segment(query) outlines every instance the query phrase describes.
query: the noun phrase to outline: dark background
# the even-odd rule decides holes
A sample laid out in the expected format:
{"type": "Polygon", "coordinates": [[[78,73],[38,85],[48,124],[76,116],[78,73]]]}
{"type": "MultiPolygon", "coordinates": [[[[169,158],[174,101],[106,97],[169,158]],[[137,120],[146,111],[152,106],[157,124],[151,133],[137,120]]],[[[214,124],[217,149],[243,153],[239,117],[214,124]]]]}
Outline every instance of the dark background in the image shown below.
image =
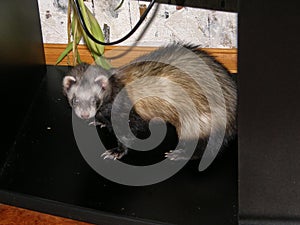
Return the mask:
{"type": "Polygon", "coordinates": [[[0,70],[1,86],[0,90],[1,100],[1,104],[0,117],[2,122],[1,125],[2,130],[0,148],[0,163],[2,163],[7,153],[7,149],[11,146],[18,131],[24,120],[26,113],[30,107],[38,87],[46,70],[44,63],[44,59],[39,17],[38,6],[36,1],[23,1],[13,0],[11,1],[5,1],[1,2],[0,11],[0,70]]]}
{"type": "Polygon", "coordinates": [[[300,91],[300,59],[299,55],[300,45],[299,38],[300,16],[299,6],[296,1],[289,0],[283,2],[278,0],[270,1],[262,1],[256,0],[252,1],[240,0],[239,5],[239,78],[239,108],[238,112],[239,138],[239,206],[240,224],[300,224],[300,218],[300,133],[300,107],[299,103],[300,91]]]}

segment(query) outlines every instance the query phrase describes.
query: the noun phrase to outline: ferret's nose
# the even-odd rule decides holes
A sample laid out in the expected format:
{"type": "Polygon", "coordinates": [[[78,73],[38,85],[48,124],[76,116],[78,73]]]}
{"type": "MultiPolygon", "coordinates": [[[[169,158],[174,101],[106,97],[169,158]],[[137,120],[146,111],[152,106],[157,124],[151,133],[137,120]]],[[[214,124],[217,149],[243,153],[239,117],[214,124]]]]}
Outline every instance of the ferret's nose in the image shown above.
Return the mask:
{"type": "Polygon", "coordinates": [[[82,112],[81,115],[82,118],[85,119],[89,119],[90,115],[88,112],[82,112]]]}

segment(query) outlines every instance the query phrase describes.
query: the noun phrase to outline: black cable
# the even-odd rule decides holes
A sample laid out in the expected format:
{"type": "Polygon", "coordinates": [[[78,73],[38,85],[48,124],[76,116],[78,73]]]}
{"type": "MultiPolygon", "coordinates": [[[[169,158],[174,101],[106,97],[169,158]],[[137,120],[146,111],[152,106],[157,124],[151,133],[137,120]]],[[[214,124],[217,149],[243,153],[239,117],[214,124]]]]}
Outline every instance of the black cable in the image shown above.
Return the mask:
{"type": "Polygon", "coordinates": [[[116,41],[110,42],[104,42],[100,41],[93,36],[90,32],[86,25],[86,24],[83,18],[82,12],[79,5],[78,0],[74,0],[75,7],[78,15],[79,15],[79,19],[82,27],[84,31],[90,39],[97,43],[97,44],[106,45],[115,45],[120,43],[124,41],[130,37],[140,26],[145,19],[148,14],[153,6],[155,2],[155,0],[152,0],[147,8],[137,23],[129,33],[122,38],[116,41]]]}

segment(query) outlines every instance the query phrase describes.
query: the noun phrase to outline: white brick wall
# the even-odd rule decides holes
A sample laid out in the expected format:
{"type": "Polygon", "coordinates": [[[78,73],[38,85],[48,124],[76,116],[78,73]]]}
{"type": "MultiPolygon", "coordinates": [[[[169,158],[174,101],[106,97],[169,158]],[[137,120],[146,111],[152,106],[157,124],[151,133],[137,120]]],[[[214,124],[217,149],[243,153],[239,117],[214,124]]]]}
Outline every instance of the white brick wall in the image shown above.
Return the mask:
{"type": "MultiPolygon", "coordinates": [[[[145,22],[132,37],[119,45],[131,45],[133,44],[141,46],[160,46],[171,42],[178,41],[200,45],[200,47],[221,48],[230,48],[237,47],[237,14],[225,12],[215,11],[186,7],[180,10],[176,10],[176,6],[164,4],[156,4],[157,10],[154,16],[155,6],[145,22]],[[154,19],[149,23],[152,17],[154,19]],[[137,41],[138,37],[141,38],[137,41]]],[[[120,0],[94,0],[94,4],[91,0],[86,3],[96,16],[102,28],[105,22],[110,26],[110,40],[112,41],[122,37],[135,25],[139,18],[139,4],[148,4],[147,2],[131,0],[125,0],[123,5],[118,11],[114,11],[120,0]]],[[[38,0],[42,27],[43,39],[45,43],[67,43],[67,15],[66,17],[68,0],[38,0]]]]}

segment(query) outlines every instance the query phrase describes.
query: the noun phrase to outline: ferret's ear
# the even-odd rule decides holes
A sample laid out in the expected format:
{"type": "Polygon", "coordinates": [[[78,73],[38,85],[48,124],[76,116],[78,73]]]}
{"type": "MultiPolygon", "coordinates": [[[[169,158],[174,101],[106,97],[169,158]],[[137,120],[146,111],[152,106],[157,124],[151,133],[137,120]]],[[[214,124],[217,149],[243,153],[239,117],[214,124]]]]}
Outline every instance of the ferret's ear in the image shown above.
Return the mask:
{"type": "Polygon", "coordinates": [[[95,83],[96,83],[104,90],[106,90],[108,85],[108,79],[107,77],[103,75],[99,75],[99,76],[95,78],[95,83]]]}
{"type": "Polygon", "coordinates": [[[63,80],[63,87],[65,91],[69,90],[74,83],[76,83],[76,81],[77,81],[75,77],[71,76],[65,76],[63,80]]]}

